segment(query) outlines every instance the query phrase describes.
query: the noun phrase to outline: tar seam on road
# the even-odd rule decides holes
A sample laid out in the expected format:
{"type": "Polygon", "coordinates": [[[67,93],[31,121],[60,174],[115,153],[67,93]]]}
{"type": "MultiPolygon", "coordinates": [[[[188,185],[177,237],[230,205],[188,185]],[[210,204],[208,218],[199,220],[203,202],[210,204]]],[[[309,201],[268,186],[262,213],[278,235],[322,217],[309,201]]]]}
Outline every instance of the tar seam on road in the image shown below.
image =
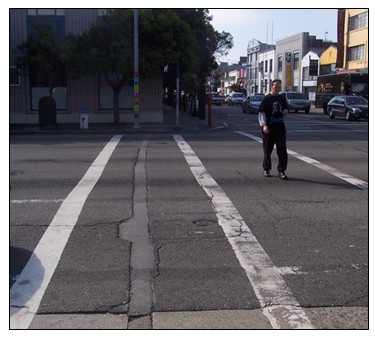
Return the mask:
{"type": "Polygon", "coordinates": [[[130,290],[129,317],[137,317],[151,314],[153,301],[152,300],[152,289],[151,282],[154,263],[154,249],[149,234],[149,220],[147,204],[147,189],[146,166],[146,153],[148,142],[146,140],[142,142],[134,170],[134,185],[133,208],[133,215],[131,219],[121,224],[119,228],[120,238],[131,242],[130,279],[130,290]]]}
{"type": "MultiPolygon", "coordinates": [[[[314,166],[331,174],[343,180],[364,190],[368,190],[368,183],[360,179],[354,177],[350,175],[344,173],[334,168],[320,162],[316,160],[302,155],[298,153],[288,149],[287,152],[292,156],[314,166]]],[[[262,139],[254,135],[240,131],[235,131],[235,133],[248,137],[258,142],[262,143],[262,139]]]]}
{"type": "Polygon", "coordinates": [[[312,329],[313,326],[291,291],[283,279],[280,271],[273,263],[233,204],[228,197],[213,178],[209,174],[200,160],[191,148],[180,135],[173,135],[174,138],[185,158],[195,178],[211,200],[211,203],[218,219],[219,224],[223,230],[250,282],[259,301],[264,315],[268,318],[273,328],[282,329],[312,329]]]}
{"type": "Polygon", "coordinates": [[[105,146],[96,158],[80,181],[64,200],[49,226],[43,235],[26,265],[12,287],[10,293],[10,329],[27,329],[32,321],[38,310],[41,301],[60,259],[62,253],[67,243],[71,233],[78,219],[84,204],[95,185],[99,179],[108,161],[123,135],[115,135],[105,146]]]}

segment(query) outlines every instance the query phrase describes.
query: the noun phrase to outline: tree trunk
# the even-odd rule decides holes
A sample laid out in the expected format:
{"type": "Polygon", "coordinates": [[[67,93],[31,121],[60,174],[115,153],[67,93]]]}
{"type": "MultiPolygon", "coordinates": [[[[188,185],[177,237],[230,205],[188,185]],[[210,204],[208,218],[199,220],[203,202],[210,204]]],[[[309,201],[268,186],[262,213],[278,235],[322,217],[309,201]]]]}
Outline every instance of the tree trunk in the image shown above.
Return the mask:
{"type": "Polygon", "coordinates": [[[113,91],[113,115],[114,113],[113,120],[114,124],[119,124],[120,122],[119,102],[119,98],[121,89],[118,89],[114,88],[113,91]]]}
{"type": "Polygon", "coordinates": [[[205,87],[204,85],[200,85],[198,89],[198,111],[199,119],[203,120],[206,118],[205,109],[206,100],[205,95],[205,87]]]}

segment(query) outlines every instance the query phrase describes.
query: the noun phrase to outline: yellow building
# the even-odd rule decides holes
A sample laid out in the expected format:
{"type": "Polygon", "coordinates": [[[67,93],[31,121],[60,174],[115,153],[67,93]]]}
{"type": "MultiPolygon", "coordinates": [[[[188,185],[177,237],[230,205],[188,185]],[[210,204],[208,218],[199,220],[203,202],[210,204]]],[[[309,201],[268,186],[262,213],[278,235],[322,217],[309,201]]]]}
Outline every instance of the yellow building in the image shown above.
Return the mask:
{"type": "Polygon", "coordinates": [[[368,72],[368,45],[369,41],[368,22],[368,9],[338,9],[338,42],[337,61],[336,66],[339,70],[338,71],[346,70],[361,72],[368,72]]]}
{"type": "Polygon", "coordinates": [[[319,75],[325,74],[336,73],[337,48],[336,47],[332,45],[323,52],[320,57],[320,70],[319,75]]]}

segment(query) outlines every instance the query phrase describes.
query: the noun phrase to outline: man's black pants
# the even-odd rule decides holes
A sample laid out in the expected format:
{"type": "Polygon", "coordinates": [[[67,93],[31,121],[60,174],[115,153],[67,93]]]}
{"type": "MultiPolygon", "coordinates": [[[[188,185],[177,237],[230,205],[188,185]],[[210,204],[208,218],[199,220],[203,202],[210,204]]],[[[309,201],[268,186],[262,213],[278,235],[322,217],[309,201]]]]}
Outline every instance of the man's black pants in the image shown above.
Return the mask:
{"type": "Polygon", "coordinates": [[[286,145],[286,130],[284,125],[278,126],[274,126],[270,125],[269,128],[269,133],[265,134],[262,130],[263,148],[264,155],[263,164],[263,168],[266,172],[272,169],[271,156],[273,149],[276,143],[277,154],[279,162],[277,169],[279,171],[285,171],[287,168],[288,157],[286,145]]]}

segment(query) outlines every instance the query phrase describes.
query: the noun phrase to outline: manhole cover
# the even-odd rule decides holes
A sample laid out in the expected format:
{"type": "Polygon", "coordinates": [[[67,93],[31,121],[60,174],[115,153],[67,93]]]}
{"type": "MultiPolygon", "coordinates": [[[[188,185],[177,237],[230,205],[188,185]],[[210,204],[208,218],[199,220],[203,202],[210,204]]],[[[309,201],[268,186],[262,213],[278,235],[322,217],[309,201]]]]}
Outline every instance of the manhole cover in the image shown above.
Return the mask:
{"type": "Polygon", "coordinates": [[[194,221],[194,224],[198,226],[209,226],[213,224],[214,224],[214,222],[209,220],[205,220],[204,219],[200,220],[194,221]]]}

